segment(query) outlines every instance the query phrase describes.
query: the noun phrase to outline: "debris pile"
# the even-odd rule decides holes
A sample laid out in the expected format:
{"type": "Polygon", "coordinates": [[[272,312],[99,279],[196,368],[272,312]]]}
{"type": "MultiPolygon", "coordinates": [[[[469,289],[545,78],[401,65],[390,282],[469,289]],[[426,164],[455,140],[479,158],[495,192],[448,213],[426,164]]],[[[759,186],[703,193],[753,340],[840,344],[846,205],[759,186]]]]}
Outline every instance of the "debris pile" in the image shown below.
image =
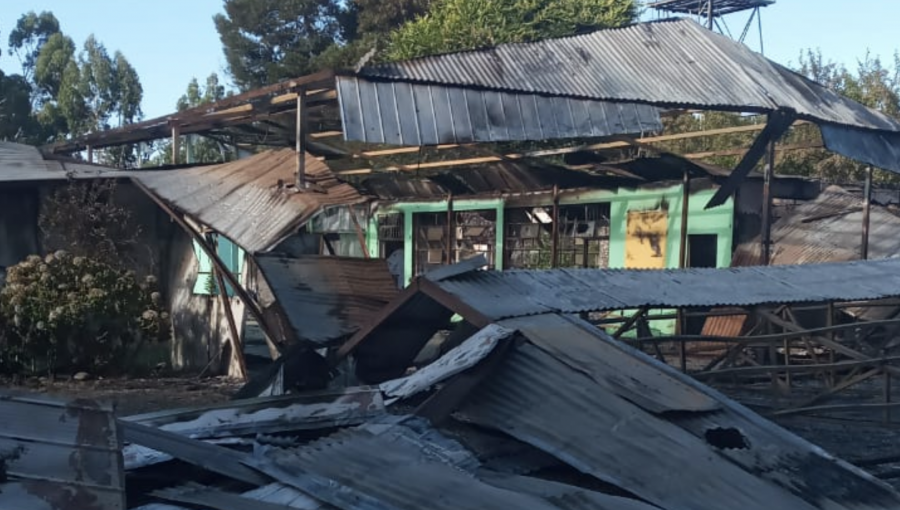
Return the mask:
{"type": "Polygon", "coordinates": [[[48,404],[7,398],[0,403],[0,421],[17,419],[24,427],[3,427],[3,451],[18,453],[6,456],[6,482],[0,485],[0,508],[47,508],[59,510],[172,510],[196,508],[223,510],[292,508],[315,509],[607,509],[612,510],[789,508],[794,509],[899,508],[900,495],[884,483],[782,429],[697,382],[617,342],[580,318],[551,313],[498,321],[488,325],[420,370],[378,385],[248,399],[202,408],[184,409],[120,418],[117,427],[109,426],[110,410],[76,403],[49,408],[61,416],[39,416],[32,411],[48,404]],[[63,429],[72,439],[47,448],[35,445],[63,429]],[[43,500],[45,506],[6,503],[24,493],[43,500]],[[120,443],[122,464],[108,462],[111,452],[118,456],[120,443]],[[47,468],[27,470],[37,461],[47,468]]]}

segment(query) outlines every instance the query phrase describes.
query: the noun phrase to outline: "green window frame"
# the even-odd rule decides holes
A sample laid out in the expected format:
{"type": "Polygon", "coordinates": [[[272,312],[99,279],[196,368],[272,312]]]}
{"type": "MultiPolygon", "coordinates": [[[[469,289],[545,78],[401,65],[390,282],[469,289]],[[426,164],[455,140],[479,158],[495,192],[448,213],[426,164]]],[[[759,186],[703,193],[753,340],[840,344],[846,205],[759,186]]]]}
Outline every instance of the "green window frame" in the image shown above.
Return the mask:
{"type": "MultiPolygon", "coordinates": [[[[209,237],[211,241],[215,243],[217,254],[224,264],[240,284],[243,284],[242,278],[245,254],[243,249],[225,237],[212,233],[209,237]]],[[[215,280],[212,261],[195,240],[193,244],[193,249],[198,261],[198,276],[193,289],[194,294],[201,295],[218,295],[218,289],[215,280]]],[[[227,295],[232,298],[236,292],[226,280],[225,284],[227,295]]]]}

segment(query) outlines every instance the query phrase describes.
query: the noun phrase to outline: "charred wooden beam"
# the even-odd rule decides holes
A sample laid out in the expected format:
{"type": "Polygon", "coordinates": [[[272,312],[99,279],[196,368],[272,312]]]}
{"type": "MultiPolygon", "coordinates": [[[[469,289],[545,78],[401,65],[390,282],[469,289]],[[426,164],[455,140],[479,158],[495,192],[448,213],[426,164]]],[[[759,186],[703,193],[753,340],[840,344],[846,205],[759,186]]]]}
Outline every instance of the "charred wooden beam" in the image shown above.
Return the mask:
{"type": "Polygon", "coordinates": [[[724,204],[732,195],[764,155],[770,143],[778,140],[791,126],[796,118],[796,112],[780,109],[769,114],[767,122],[761,133],[754,141],[750,148],[728,178],[722,185],[706,206],[707,209],[724,204]]]}

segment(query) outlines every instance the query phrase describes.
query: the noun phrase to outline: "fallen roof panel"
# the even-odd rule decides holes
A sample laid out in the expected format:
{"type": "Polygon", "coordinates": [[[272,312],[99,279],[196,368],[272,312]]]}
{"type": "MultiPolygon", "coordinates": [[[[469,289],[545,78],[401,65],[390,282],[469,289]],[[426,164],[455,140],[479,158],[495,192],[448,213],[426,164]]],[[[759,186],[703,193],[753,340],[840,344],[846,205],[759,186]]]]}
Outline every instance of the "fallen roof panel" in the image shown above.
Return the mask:
{"type": "Polygon", "coordinates": [[[297,473],[288,479],[279,479],[283,484],[308,483],[303,481],[304,473],[313,474],[316,479],[329,482],[315,496],[343,509],[402,510],[418,510],[424,508],[436,510],[493,509],[560,510],[555,506],[539,498],[498,488],[478,480],[471,471],[477,467],[477,460],[461,445],[444,437],[420,421],[416,420],[398,424],[371,424],[355,429],[341,432],[303,448],[276,452],[273,459],[287,473],[297,473]]]}
{"type": "Polygon", "coordinates": [[[307,177],[319,188],[298,192],[293,186],[296,180],[296,153],[291,149],[265,151],[248,158],[218,165],[196,167],[178,170],[137,172],[134,178],[166,202],[224,235],[251,253],[268,251],[327,206],[356,204],[367,201],[353,187],[336,179],[326,165],[309,154],[306,160],[307,177]]]}
{"type": "Polygon", "coordinates": [[[660,507],[717,510],[755,508],[829,509],[834,508],[896,508],[900,503],[900,494],[865,472],[832,457],[819,448],[786,431],[705,386],[635,350],[626,347],[582,320],[551,314],[499,322],[504,327],[517,330],[531,342],[518,346],[460,410],[460,415],[542,449],[583,472],[620,487],[660,507]],[[708,411],[659,412],[626,394],[608,390],[611,382],[630,378],[637,363],[661,373],[664,379],[640,378],[652,390],[678,390],[718,401],[720,408],[708,411]]]}
{"type": "Polygon", "coordinates": [[[27,395],[8,392],[0,395],[0,508],[48,510],[121,510],[125,507],[124,476],[122,469],[121,440],[111,406],[86,399],[63,401],[39,395],[27,395]]]}
{"type": "Polygon", "coordinates": [[[768,112],[781,108],[793,109],[803,118],[859,128],[900,132],[900,121],[850,100],[775,63],[734,40],[708,30],[691,20],[679,19],[644,23],[569,37],[433,56],[363,68],[356,75],[367,79],[397,82],[441,84],[451,86],[621,102],[633,102],[664,106],[720,108],[744,111],[768,112]]]}
{"type": "Polygon", "coordinates": [[[385,259],[364,259],[345,257],[309,256],[294,258],[273,255],[257,256],[256,261],[277,301],[285,313],[298,338],[320,344],[326,344],[353,333],[368,322],[379,311],[398,294],[395,278],[391,274],[385,259]]]}
{"type": "Polygon", "coordinates": [[[891,259],[818,264],[723,268],[704,268],[661,270],[583,269],[484,271],[472,271],[435,282],[437,286],[471,308],[492,319],[561,312],[566,313],[634,309],[646,306],[659,308],[741,306],[811,302],[875,300],[900,296],[900,257],[891,259]]]}

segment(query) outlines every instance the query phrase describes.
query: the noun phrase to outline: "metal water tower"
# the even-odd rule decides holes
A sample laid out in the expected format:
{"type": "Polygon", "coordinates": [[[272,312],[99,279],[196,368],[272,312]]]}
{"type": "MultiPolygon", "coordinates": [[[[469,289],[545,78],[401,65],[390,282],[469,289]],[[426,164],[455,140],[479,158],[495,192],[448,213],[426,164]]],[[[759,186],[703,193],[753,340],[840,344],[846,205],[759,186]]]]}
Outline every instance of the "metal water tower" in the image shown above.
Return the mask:
{"type": "Polygon", "coordinates": [[[755,22],[758,31],[759,49],[760,53],[764,53],[761,8],[774,4],[776,0],[659,0],[650,2],[647,6],[662,14],[669,15],[673,14],[694,16],[711,30],[715,30],[740,42],[744,43],[755,22]],[[739,36],[735,38],[730,29],[725,18],[735,13],[750,13],[739,36]]]}

